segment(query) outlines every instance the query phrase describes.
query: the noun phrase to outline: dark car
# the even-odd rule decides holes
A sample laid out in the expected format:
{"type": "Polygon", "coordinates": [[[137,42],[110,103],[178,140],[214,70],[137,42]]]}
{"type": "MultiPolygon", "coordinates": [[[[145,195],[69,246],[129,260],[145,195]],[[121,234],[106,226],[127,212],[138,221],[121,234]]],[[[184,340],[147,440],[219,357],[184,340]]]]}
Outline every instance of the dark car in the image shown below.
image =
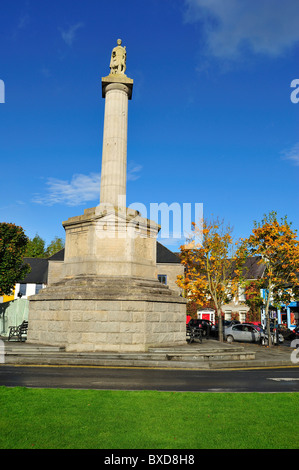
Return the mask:
{"type": "Polygon", "coordinates": [[[187,327],[188,328],[200,329],[203,337],[209,338],[209,337],[214,329],[214,326],[212,322],[208,320],[202,319],[191,319],[188,324],[187,327]]]}
{"type": "Polygon", "coordinates": [[[299,326],[296,326],[293,330],[294,338],[292,339],[299,339],[299,326]]]}
{"type": "MultiPolygon", "coordinates": [[[[284,339],[288,340],[292,340],[296,338],[296,332],[293,330],[296,330],[296,328],[292,330],[288,328],[287,327],[287,326],[282,324],[278,324],[277,327],[278,332],[282,335],[284,339]]],[[[272,333],[272,327],[271,329],[272,323],[270,326],[272,333]]],[[[275,327],[274,330],[276,329],[275,327]]]]}

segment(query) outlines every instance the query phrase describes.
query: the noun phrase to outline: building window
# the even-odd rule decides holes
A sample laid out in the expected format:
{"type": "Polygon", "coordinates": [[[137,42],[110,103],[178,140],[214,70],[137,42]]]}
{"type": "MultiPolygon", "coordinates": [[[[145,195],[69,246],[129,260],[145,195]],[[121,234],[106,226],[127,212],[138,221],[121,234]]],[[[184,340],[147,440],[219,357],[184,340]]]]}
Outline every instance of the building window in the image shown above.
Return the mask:
{"type": "Polygon", "coordinates": [[[158,279],[161,284],[167,285],[167,275],[158,274],[158,279]]]}
{"type": "Polygon", "coordinates": [[[41,289],[43,288],[43,284],[36,284],[35,290],[35,294],[38,294],[41,289]]]}
{"type": "Polygon", "coordinates": [[[246,320],[246,312],[241,312],[243,311],[239,312],[239,319],[241,323],[244,323],[246,320]]]}
{"type": "Polygon", "coordinates": [[[246,301],[245,288],[239,287],[238,290],[238,297],[239,301],[244,302],[246,301]]]}
{"type": "Polygon", "coordinates": [[[26,296],[26,289],[27,285],[25,284],[20,284],[19,292],[19,296],[26,296]]]}
{"type": "Polygon", "coordinates": [[[225,311],[224,314],[224,319],[230,321],[232,316],[232,311],[225,311]]]}

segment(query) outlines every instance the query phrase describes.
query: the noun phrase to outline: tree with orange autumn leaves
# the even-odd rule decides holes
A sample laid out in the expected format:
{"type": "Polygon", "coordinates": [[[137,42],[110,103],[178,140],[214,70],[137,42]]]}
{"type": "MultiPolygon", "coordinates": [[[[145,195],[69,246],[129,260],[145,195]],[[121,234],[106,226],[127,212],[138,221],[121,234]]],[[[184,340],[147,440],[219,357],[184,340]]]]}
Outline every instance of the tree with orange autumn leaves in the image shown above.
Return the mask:
{"type": "Polygon", "coordinates": [[[212,222],[202,221],[198,226],[193,222],[193,234],[186,244],[182,246],[180,255],[182,263],[185,267],[185,275],[178,277],[177,284],[184,290],[189,301],[197,304],[198,308],[202,307],[208,303],[213,304],[218,318],[219,330],[219,341],[223,340],[221,313],[222,306],[229,302],[236,296],[239,287],[245,288],[247,299],[246,304],[254,303],[258,308],[264,307],[266,316],[269,345],[271,344],[269,309],[270,305],[278,307],[282,303],[289,304],[293,298],[299,298],[299,243],[296,232],[292,228],[286,217],[278,223],[276,211],[264,216],[261,223],[254,222],[252,233],[247,239],[242,239],[236,243],[233,242],[232,229],[217,220],[212,222]],[[260,261],[264,266],[264,272],[261,279],[248,280],[245,265],[247,257],[260,257],[260,261]],[[264,299],[259,293],[262,288],[266,294],[264,299]]]}
{"type": "Polygon", "coordinates": [[[291,226],[286,217],[278,221],[276,212],[271,212],[265,216],[260,223],[254,222],[254,227],[250,236],[246,239],[242,240],[237,253],[239,259],[244,259],[248,256],[262,256],[260,261],[264,266],[265,270],[262,279],[253,281],[257,288],[264,289],[265,295],[262,300],[264,308],[267,325],[267,332],[269,340],[269,347],[272,344],[270,330],[270,326],[269,309],[270,305],[279,307],[281,303],[288,304],[294,299],[299,297],[299,244],[296,231],[292,230],[291,226]]]}
{"type": "MultiPolygon", "coordinates": [[[[233,276],[233,265],[232,261],[236,259],[234,252],[235,245],[232,236],[232,230],[230,226],[225,226],[223,221],[216,220],[209,222],[204,220],[198,225],[192,224],[193,230],[193,234],[185,245],[181,246],[181,261],[185,268],[185,276],[178,276],[177,283],[185,292],[189,302],[196,302],[199,308],[208,303],[212,303],[215,307],[219,328],[219,340],[223,342],[223,327],[221,319],[221,310],[223,305],[227,303],[234,297],[238,285],[236,276],[233,276]]],[[[241,254],[243,258],[243,251],[241,254]]]]}

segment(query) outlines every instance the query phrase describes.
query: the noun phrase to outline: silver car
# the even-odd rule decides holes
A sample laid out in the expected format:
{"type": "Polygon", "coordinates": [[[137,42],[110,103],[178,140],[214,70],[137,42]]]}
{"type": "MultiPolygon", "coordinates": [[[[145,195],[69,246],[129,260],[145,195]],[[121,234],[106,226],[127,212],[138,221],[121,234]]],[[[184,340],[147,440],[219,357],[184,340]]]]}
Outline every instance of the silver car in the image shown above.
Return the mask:
{"type": "Polygon", "coordinates": [[[224,329],[224,338],[228,342],[238,341],[247,342],[262,342],[262,338],[265,336],[263,330],[258,327],[252,325],[246,324],[236,324],[224,329]]]}
{"type": "MultiPolygon", "coordinates": [[[[238,341],[247,342],[257,342],[265,345],[268,344],[268,335],[259,327],[254,325],[248,324],[236,324],[224,329],[224,338],[228,342],[238,341]]],[[[276,343],[276,335],[271,334],[272,343],[276,343]]],[[[283,342],[283,336],[279,334],[279,342],[283,342]]]]}

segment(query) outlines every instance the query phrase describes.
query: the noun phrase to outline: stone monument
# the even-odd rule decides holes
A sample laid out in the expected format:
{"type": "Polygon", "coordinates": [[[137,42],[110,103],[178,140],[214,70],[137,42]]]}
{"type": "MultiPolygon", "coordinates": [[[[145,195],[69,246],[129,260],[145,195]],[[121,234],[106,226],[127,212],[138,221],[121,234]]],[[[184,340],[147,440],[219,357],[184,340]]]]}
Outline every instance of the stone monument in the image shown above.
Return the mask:
{"type": "Polygon", "coordinates": [[[29,317],[28,342],[62,346],[68,351],[113,351],[118,352],[137,351],[144,352],[150,347],[176,346],[186,343],[186,300],[157,280],[156,255],[156,238],[160,228],[156,223],[142,217],[139,212],[126,207],[127,126],[128,116],[128,100],[132,99],[133,80],[126,76],[126,48],[121,45],[122,41],[118,40],[117,45],[112,51],[110,65],[110,74],[102,79],[102,96],[105,102],[100,199],[99,206],[85,210],[83,215],[72,217],[63,223],[66,236],[63,275],[60,280],[30,298],[29,317]]]}

